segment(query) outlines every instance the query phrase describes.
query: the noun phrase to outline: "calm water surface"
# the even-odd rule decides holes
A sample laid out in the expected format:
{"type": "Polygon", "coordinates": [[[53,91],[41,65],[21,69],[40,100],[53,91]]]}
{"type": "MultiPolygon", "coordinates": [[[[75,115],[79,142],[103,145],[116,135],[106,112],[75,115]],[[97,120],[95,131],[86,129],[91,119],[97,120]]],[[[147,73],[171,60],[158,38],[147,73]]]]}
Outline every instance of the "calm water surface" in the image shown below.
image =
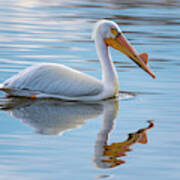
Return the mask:
{"type": "MultiPolygon", "coordinates": [[[[149,65],[157,76],[157,80],[152,79],[127,58],[115,50],[110,50],[119,75],[120,90],[134,92],[137,95],[101,103],[66,103],[54,100],[34,101],[11,99],[7,101],[2,99],[0,103],[3,109],[0,113],[0,179],[5,180],[11,179],[28,180],[87,179],[111,179],[116,180],[143,179],[178,180],[180,176],[180,90],[180,64],[179,59],[180,51],[180,2],[175,0],[157,0],[149,1],[143,0],[127,1],[115,0],[111,1],[73,0],[66,1],[60,0],[0,0],[0,83],[33,64],[41,62],[50,62],[63,64],[77,69],[101,79],[101,71],[93,42],[91,38],[91,32],[95,22],[100,19],[105,18],[117,22],[127,37],[139,52],[147,52],[150,57],[149,65]]],[[[5,95],[1,92],[1,98],[5,95]]]]}

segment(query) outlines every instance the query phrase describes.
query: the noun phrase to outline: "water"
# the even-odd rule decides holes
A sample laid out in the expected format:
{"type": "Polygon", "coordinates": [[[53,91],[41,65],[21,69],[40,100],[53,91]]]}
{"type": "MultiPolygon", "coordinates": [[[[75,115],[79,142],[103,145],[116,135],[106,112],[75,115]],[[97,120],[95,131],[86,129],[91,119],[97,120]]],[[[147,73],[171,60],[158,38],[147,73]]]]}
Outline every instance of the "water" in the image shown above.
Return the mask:
{"type": "Polygon", "coordinates": [[[180,40],[180,2],[164,0],[148,1],[144,0],[128,1],[110,1],[72,0],[68,1],[56,0],[33,0],[29,1],[19,0],[0,0],[0,83],[20,71],[37,62],[47,62],[60,63],[77,69],[101,79],[101,71],[91,34],[94,23],[98,20],[104,18],[116,21],[127,37],[139,52],[148,52],[150,58],[149,65],[158,78],[154,80],[141,70],[127,58],[115,50],[111,50],[119,76],[120,89],[137,94],[125,99],[121,99],[104,103],[84,104],[65,103],[53,100],[46,101],[8,100],[10,101],[1,100],[4,110],[0,111],[0,179],[36,180],[77,179],[137,179],[147,179],[177,180],[180,176],[180,144],[179,140],[180,134],[180,96],[179,92],[180,82],[179,44],[180,40]],[[153,120],[154,127],[147,129],[149,125],[148,120],[153,120]]]}

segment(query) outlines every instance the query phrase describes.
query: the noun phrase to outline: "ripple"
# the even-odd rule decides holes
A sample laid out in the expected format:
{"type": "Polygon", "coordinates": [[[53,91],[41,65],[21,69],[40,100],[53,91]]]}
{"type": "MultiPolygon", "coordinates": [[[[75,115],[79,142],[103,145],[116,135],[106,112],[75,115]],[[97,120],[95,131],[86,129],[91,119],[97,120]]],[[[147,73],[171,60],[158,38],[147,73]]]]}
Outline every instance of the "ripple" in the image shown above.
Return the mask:
{"type": "MultiPolygon", "coordinates": [[[[65,64],[101,79],[101,68],[91,36],[91,32],[95,22],[100,19],[108,19],[117,22],[123,32],[139,53],[148,52],[150,61],[149,65],[155,72],[157,79],[153,80],[148,77],[133,63],[116,51],[112,51],[112,58],[117,68],[120,82],[120,88],[128,91],[119,91],[119,113],[116,121],[112,126],[111,137],[105,133],[109,130],[106,125],[110,125],[111,120],[102,122],[102,116],[95,117],[88,121],[78,129],[68,131],[61,136],[52,136],[52,128],[57,129],[57,125],[51,126],[55,118],[62,118],[64,111],[55,115],[53,109],[59,112],[58,103],[52,104],[53,108],[48,111],[41,111],[43,117],[40,123],[40,110],[31,112],[32,117],[38,117],[23,123],[8,115],[7,111],[0,111],[1,128],[0,133],[0,157],[1,163],[0,178],[5,179],[38,179],[92,179],[92,177],[110,179],[145,179],[162,179],[166,176],[167,180],[179,178],[179,158],[178,149],[180,145],[178,141],[179,133],[179,75],[180,65],[179,60],[180,26],[180,4],[178,0],[136,0],[132,1],[108,0],[72,0],[68,1],[58,0],[33,0],[29,1],[19,0],[0,0],[0,77],[1,83],[6,79],[29,66],[41,62],[49,62],[65,64]],[[111,138],[110,143],[115,142],[126,134],[141,126],[146,119],[156,119],[156,127],[148,132],[149,144],[146,146],[134,145],[135,152],[128,152],[128,156],[122,158],[128,163],[113,170],[97,170],[92,164],[94,146],[99,132],[111,138]],[[32,133],[32,128],[38,133],[51,133],[51,137],[32,133]],[[49,113],[50,121],[46,118],[49,113]]],[[[83,106],[79,109],[72,107],[72,112],[77,110],[77,117],[86,117],[90,109],[96,113],[97,107],[83,106]]],[[[22,106],[16,109],[21,112],[18,117],[30,117],[27,112],[30,107],[26,104],[24,114],[22,106]]],[[[104,118],[115,116],[115,112],[110,108],[104,118]]],[[[67,113],[73,122],[76,122],[71,113],[67,113]]],[[[36,108],[40,108],[49,104],[44,102],[36,108]]],[[[6,104],[5,99],[0,99],[0,102],[6,104]]],[[[104,112],[103,107],[99,112],[104,112]]]]}

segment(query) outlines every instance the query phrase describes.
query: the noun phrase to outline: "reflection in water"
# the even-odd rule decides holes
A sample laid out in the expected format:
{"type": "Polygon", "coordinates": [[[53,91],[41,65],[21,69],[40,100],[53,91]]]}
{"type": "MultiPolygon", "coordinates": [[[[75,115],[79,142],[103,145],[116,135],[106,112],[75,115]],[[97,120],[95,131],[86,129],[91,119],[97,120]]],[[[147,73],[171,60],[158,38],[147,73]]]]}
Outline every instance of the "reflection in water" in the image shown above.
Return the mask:
{"type": "Polygon", "coordinates": [[[5,102],[1,109],[3,109],[8,111],[10,115],[18,119],[22,120],[22,122],[34,128],[36,133],[51,135],[59,135],[68,130],[79,127],[85,123],[85,120],[96,117],[101,114],[102,114],[103,108],[101,104],[92,104],[72,102],[66,102],[55,100],[34,100],[19,98],[14,98],[9,101],[5,102]]]}
{"type": "Polygon", "coordinates": [[[104,119],[105,120],[104,123],[103,129],[99,132],[98,136],[98,140],[96,142],[95,154],[95,158],[94,160],[98,168],[112,168],[125,163],[125,161],[118,158],[125,156],[126,156],[126,152],[127,152],[131,151],[130,146],[137,143],[146,144],[147,142],[147,138],[146,131],[151,128],[155,126],[154,125],[152,121],[147,121],[149,122],[149,126],[145,128],[139,129],[138,131],[129,134],[127,139],[125,141],[109,144],[111,145],[107,145],[108,135],[112,128],[113,122],[111,124],[104,119]],[[109,123],[108,127],[107,124],[107,123],[109,123]]]}
{"type": "Polygon", "coordinates": [[[98,133],[97,140],[95,146],[94,162],[98,168],[110,168],[115,167],[121,164],[125,163],[125,161],[119,159],[119,157],[125,156],[126,152],[130,151],[130,146],[136,143],[146,144],[147,140],[146,131],[154,126],[153,122],[148,120],[149,126],[145,128],[139,130],[134,133],[130,133],[125,141],[116,143],[113,143],[110,145],[107,144],[109,134],[112,129],[118,113],[119,105],[117,99],[111,99],[111,100],[93,103],[75,102],[66,102],[55,100],[35,100],[19,98],[13,98],[11,99],[1,100],[1,109],[8,111],[10,115],[16,118],[21,119],[23,123],[27,124],[35,129],[36,132],[41,134],[56,135],[61,135],[65,131],[77,128],[84,124],[86,119],[94,118],[98,116],[98,115],[102,115],[103,121],[103,125],[102,130],[98,133]]]}
{"type": "MultiPolygon", "coordinates": [[[[98,137],[94,137],[94,134],[89,135],[92,122],[88,123],[85,130],[81,128],[78,133],[74,131],[66,136],[59,137],[43,136],[33,136],[29,133],[22,137],[22,133],[27,129],[5,113],[0,111],[1,130],[0,147],[0,179],[36,180],[63,179],[72,179],[77,177],[78,180],[93,180],[94,173],[103,174],[99,178],[114,179],[127,179],[150,180],[154,178],[160,180],[179,179],[180,161],[179,151],[180,147],[179,138],[180,129],[179,125],[179,98],[180,80],[179,76],[180,66],[179,56],[180,32],[180,0],[112,0],[71,0],[67,1],[61,0],[0,0],[0,82],[31,65],[38,62],[49,62],[67,65],[100,78],[99,64],[93,43],[90,36],[93,25],[97,20],[104,18],[117,22],[132,44],[136,46],[139,52],[148,51],[154,70],[158,75],[157,81],[152,81],[142,77],[136,66],[131,67],[132,63],[114,51],[113,58],[120,77],[121,90],[134,91],[137,97],[127,101],[121,101],[123,114],[119,114],[116,121],[119,125],[107,140],[108,129],[95,127],[95,131],[99,129],[98,137]],[[110,159],[110,156],[104,156],[105,146],[111,146],[113,142],[121,142],[128,138],[127,134],[142,128],[149,124],[136,125],[139,115],[143,120],[147,117],[158,119],[158,125],[155,132],[150,129],[147,135],[154,140],[147,145],[136,144],[129,147],[134,151],[140,148],[144,148],[143,152],[126,152],[126,157],[117,157],[117,159],[125,160],[126,164],[102,171],[97,171],[92,168],[88,159],[94,150],[94,163],[99,167],[110,167],[112,163],[101,161],[110,159]],[[95,150],[90,149],[92,139],[96,139],[95,150]],[[123,132],[127,131],[118,140],[116,135],[123,132]],[[133,131],[128,128],[128,123],[135,128],[133,131]],[[80,134],[88,138],[70,136],[80,134]],[[71,143],[67,139],[77,143],[75,148],[71,143]],[[100,141],[99,136],[103,136],[104,129],[104,140],[100,141]],[[122,122],[126,128],[122,130],[122,122]],[[136,157],[130,160],[132,154],[136,157]],[[76,155],[75,152],[83,152],[76,155]],[[143,154],[149,153],[147,157],[143,154]],[[128,112],[133,113],[128,116],[128,112]],[[63,162],[66,158],[68,162],[63,162]]],[[[44,111],[44,120],[39,118],[40,112],[34,111],[37,118],[33,120],[24,107],[32,107],[31,103],[19,105],[19,108],[9,110],[10,115],[16,114],[24,122],[38,132],[46,134],[60,134],[64,131],[77,127],[78,122],[75,118],[70,127],[60,130],[63,126],[60,121],[61,115],[58,111],[61,107],[59,102],[51,103],[39,103],[41,107],[48,106],[44,111]],[[20,108],[25,110],[21,114],[20,108]]],[[[94,105],[92,111],[96,112],[99,120],[103,111],[103,105],[94,105]]],[[[82,126],[87,122],[82,120],[78,126],[82,126]]],[[[38,109],[38,103],[34,102],[38,109]]]]}

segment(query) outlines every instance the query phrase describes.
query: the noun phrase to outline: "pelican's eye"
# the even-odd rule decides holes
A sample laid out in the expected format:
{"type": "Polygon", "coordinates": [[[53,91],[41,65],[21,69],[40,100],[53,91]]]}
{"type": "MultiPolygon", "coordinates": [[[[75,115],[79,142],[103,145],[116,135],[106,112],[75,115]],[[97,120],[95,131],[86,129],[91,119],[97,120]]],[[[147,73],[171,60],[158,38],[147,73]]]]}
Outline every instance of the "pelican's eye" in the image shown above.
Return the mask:
{"type": "Polygon", "coordinates": [[[120,35],[122,34],[117,30],[117,29],[112,26],[110,30],[113,35],[115,38],[115,39],[120,35]]]}
{"type": "Polygon", "coordinates": [[[111,32],[116,38],[117,34],[118,34],[116,29],[112,26],[110,29],[111,32]]]}

